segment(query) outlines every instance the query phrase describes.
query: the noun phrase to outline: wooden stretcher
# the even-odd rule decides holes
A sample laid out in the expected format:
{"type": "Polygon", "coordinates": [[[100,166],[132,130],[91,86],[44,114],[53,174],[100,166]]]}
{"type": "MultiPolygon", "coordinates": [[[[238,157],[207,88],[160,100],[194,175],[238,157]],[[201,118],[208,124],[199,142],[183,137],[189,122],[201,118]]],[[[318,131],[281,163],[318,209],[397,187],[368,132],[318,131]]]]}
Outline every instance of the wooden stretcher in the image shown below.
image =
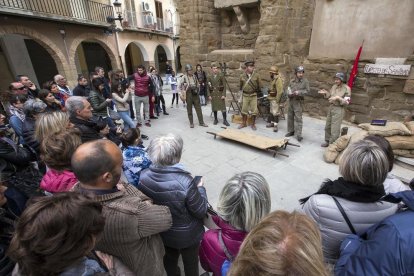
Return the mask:
{"type": "Polygon", "coordinates": [[[274,139],[245,132],[233,129],[227,129],[217,132],[211,132],[207,131],[208,134],[214,135],[214,139],[218,137],[234,141],[254,147],[265,151],[272,152],[274,158],[277,154],[284,156],[289,157],[289,155],[281,153],[277,150],[282,149],[286,149],[287,145],[291,145],[293,146],[300,147],[299,145],[290,143],[288,138],[274,139]]]}

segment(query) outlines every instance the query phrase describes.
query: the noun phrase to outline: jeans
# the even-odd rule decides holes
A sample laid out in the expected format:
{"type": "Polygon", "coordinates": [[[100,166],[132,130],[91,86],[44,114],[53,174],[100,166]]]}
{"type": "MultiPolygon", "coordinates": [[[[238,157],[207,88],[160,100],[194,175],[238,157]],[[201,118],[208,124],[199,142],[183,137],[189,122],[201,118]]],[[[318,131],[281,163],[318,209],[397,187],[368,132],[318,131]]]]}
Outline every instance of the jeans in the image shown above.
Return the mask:
{"type": "Polygon", "coordinates": [[[184,266],[184,271],[186,276],[199,276],[199,259],[198,255],[199,249],[199,242],[195,245],[187,248],[179,249],[172,248],[165,246],[164,267],[167,273],[167,276],[175,276],[177,271],[178,261],[179,256],[182,255],[182,258],[184,266]]]}
{"type": "Polygon", "coordinates": [[[147,117],[145,119],[146,122],[149,122],[149,115],[148,117],[149,111],[149,98],[148,96],[138,97],[140,96],[135,96],[134,98],[134,102],[136,115],[135,117],[138,123],[142,124],[142,120],[140,111],[141,109],[141,104],[143,104],[143,113],[146,114],[147,117]]]}
{"type": "Polygon", "coordinates": [[[124,129],[125,131],[130,128],[135,128],[135,124],[129,115],[129,111],[118,111],[118,113],[123,121],[124,121],[124,129]]]}
{"type": "Polygon", "coordinates": [[[12,127],[18,137],[19,143],[20,144],[24,144],[23,133],[23,122],[16,116],[14,115],[9,118],[9,121],[11,127],[12,127]]]}

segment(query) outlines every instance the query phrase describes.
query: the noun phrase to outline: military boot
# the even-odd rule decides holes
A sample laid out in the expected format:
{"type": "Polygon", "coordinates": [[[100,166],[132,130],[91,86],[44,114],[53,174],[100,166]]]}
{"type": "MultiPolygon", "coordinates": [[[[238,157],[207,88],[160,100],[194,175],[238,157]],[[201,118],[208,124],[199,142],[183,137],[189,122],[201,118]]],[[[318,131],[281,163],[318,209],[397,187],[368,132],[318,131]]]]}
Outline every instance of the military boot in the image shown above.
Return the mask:
{"type": "Polygon", "coordinates": [[[267,118],[267,121],[266,128],[269,128],[274,127],[274,122],[273,124],[274,118],[275,117],[271,114],[269,114],[267,118]]]}
{"type": "Polygon", "coordinates": [[[226,118],[227,118],[227,115],[225,111],[222,112],[223,120],[223,124],[226,126],[230,126],[230,125],[226,118]]]}
{"type": "Polygon", "coordinates": [[[252,116],[252,125],[251,126],[252,130],[257,130],[255,123],[256,119],[256,116],[252,116]]]}
{"type": "Polygon", "coordinates": [[[243,120],[242,125],[241,123],[238,127],[238,129],[245,128],[247,125],[247,115],[242,115],[242,122],[243,120]]]}

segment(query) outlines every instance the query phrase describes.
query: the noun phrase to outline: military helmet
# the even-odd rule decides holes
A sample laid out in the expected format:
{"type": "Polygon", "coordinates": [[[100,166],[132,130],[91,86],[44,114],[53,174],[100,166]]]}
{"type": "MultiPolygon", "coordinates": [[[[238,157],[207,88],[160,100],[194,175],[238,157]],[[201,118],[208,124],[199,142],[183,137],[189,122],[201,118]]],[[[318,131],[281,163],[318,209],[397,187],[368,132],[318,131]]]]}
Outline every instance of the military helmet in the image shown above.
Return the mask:
{"type": "Polygon", "coordinates": [[[192,65],[190,64],[186,64],[185,67],[185,71],[188,71],[193,70],[192,65]]]}
{"type": "Polygon", "coordinates": [[[339,72],[335,74],[335,78],[337,78],[341,80],[343,84],[345,81],[345,74],[341,72],[339,72]]]}
{"type": "Polygon", "coordinates": [[[271,66],[269,70],[270,73],[278,74],[279,72],[279,68],[276,66],[271,66]]]}
{"type": "Polygon", "coordinates": [[[305,70],[303,66],[299,66],[295,68],[295,74],[299,72],[305,73],[305,70]]]}

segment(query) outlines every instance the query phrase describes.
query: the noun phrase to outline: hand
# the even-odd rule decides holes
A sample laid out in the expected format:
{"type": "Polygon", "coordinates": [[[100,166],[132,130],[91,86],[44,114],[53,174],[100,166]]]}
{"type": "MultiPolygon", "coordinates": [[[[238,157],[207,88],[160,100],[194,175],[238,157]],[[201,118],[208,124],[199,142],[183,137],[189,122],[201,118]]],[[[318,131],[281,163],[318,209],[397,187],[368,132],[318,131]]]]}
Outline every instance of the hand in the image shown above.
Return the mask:
{"type": "Polygon", "coordinates": [[[155,98],[156,97],[152,96],[151,101],[152,102],[154,103],[155,102],[155,98]]]}
{"type": "Polygon", "coordinates": [[[31,82],[29,85],[29,89],[34,90],[36,90],[36,85],[35,84],[31,82]]]}
{"type": "Polygon", "coordinates": [[[294,95],[296,96],[300,94],[299,93],[298,91],[294,91],[293,94],[294,95]]]}
{"type": "Polygon", "coordinates": [[[208,98],[211,102],[212,98],[210,95],[208,98]]]}
{"type": "Polygon", "coordinates": [[[96,251],[97,256],[98,256],[105,265],[106,266],[108,270],[110,270],[114,268],[113,256],[107,254],[99,251],[96,251]]]}
{"type": "Polygon", "coordinates": [[[324,89],[320,90],[319,89],[318,94],[327,94],[327,91],[324,89]]]}
{"type": "Polygon", "coordinates": [[[112,100],[108,98],[109,99],[104,100],[108,103],[110,103],[112,100]]]}
{"type": "Polygon", "coordinates": [[[328,99],[329,103],[334,103],[336,99],[334,98],[336,97],[331,97],[328,99]]]}
{"type": "Polygon", "coordinates": [[[118,134],[121,134],[122,133],[122,129],[119,125],[116,130],[117,135],[118,134]]]}
{"type": "Polygon", "coordinates": [[[198,182],[197,187],[202,187],[203,185],[203,178],[201,178],[199,184],[198,182]]]}

